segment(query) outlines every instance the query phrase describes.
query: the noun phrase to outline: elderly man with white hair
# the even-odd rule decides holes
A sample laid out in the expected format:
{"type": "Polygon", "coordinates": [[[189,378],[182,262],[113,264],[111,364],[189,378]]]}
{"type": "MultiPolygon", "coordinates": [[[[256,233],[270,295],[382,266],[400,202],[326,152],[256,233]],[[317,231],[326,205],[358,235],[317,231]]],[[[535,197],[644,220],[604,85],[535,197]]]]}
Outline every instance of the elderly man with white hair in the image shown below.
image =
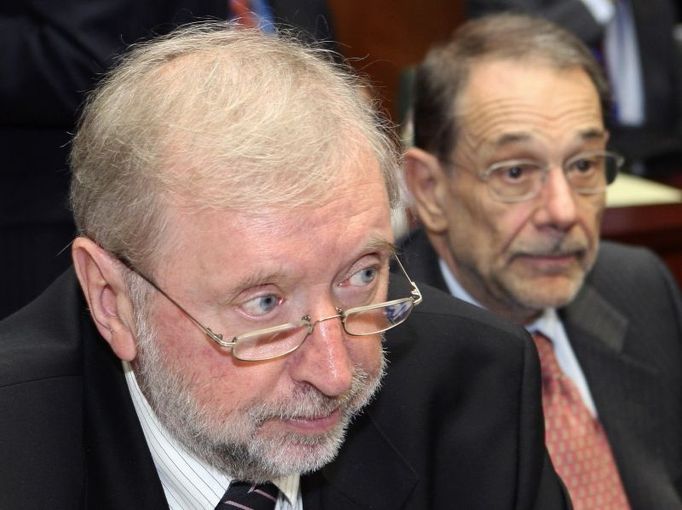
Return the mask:
{"type": "Polygon", "coordinates": [[[80,234],[72,243],[73,268],[53,284],[39,299],[0,325],[0,438],[0,507],[11,508],[272,509],[498,509],[565,508],[565,495],[544,451],[537,357],[525,332],[412,281],[396,258],[390,219],[399,197],[396,173],[398,157],[359,81],[315,51],[282,37],[212,24],[197,24],[133,49],[93,93],[86,106],[72,145],[72,205],[80,234]]]}

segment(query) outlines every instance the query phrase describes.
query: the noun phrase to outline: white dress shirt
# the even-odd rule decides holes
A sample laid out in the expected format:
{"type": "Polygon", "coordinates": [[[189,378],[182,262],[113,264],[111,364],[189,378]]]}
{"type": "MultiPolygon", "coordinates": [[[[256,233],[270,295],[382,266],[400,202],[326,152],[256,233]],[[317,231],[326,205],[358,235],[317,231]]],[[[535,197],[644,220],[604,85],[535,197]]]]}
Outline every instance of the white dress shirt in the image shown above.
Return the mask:
{"type": "MultiPolygon", "coordinates": [[[[545,309],[541,316],[533,322],[523,326],[531,333],[538,331],[551,340],[558,363],[565,375],[571,379],[577,388],[586,406],[593,416],[597,417],[597,411],[584,375],[569,341],[564,327],[555,309],[545,309]]],[[[440,269],[450,293],[457,298],[482,308],[485,308],[467,292],[456,279],[443,260],[439,259],[440,269]]]]}
{"type": "MultiPolygon", "coordinates": [[[[232,479],[192,454],[170,434],[156,416],[138,385],[133,371],[129,363],[123,361],[123,367],[128,388],[138,417],[171,510],[214,510],[227,489],[232,479]]],[[[271,481],[280,491],[275,510],[302,510],[302,498],[300,492],[300,477],[295,475],[271,481]]]]}
{"type": "Polygon", "coordinates": [[[582,0],[583,3],[587,8],[598,23],[605,26],[614,16],[615,8],[613,0],[582,0]]]}

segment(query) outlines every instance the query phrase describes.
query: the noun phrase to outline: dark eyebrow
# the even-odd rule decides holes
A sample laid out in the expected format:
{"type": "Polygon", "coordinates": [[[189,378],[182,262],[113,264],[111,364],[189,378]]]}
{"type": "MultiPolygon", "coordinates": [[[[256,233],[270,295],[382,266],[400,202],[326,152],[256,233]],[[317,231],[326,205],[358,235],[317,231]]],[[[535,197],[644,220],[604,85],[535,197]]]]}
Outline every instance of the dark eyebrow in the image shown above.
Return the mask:
{"type": "MultiPolygon", "coordinates": [[[[525,132],[513,132],[511,133],[506,133],[502,135],[493,142],[493,145],[498,148],[517,143],[529,141],[532,138],[530,134],[525,132]]],[[[597,140],[601,140],[606,136],[606,132],[604,129],[596,128],[589,128],[578,133],[578,138],[584,141],[597,140]]]]}
{"type": "Polygon", "coordinates": [[[592,129],[587,129],[579,133],[579,138],[584,141],[595,140],[600,140],[606,137],[606,132],[604,129],[594,128],[590,128],[592,129]]]}

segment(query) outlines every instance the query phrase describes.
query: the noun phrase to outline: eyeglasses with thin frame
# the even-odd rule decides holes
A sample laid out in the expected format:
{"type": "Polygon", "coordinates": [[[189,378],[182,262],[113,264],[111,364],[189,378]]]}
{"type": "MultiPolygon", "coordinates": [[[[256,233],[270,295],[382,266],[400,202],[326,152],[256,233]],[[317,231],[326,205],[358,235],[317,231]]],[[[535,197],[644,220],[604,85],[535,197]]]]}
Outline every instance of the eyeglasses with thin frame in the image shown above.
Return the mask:
{"type": "MultiPolygon", "coordinates": [[[[510,203],[526,201],[538,196],[547,178],[550,165],[529,159],[515,159],[497,162],[478,174],[480,179],[486,183],[493,197],[500,201],[510,203]]],[[[582,195],[592,195],[604,192],[609,184],[613,183],[624,163],[624,158],[618,154],[610,151],[596,150],[580,153],[564,162],[562,169],[568,183],[573,190],[582,195]]]]}
{"type": "Polygon", "coordinates": [[[210,339],[222,348],[230,349],[233,356],[242,361],[263,361],[288,355],[298,349],[312,332],[318,323],[338,318],[347,334],[353,336],[365,336],[379,334],[400,325],[408,318],[414,307],[421,303],[422,296],[415,282],[411,280],[404,267],[396,255],[394,257],[398,266],[410,285],[410,296],[378,303],[343,310],[337,307],[336,314],[315,320],[306,314],[298,321],[256,330],[235,336],[227,341],[222,333],[217,333],[200,322],[173,298],[157,285],[154,280],[140,271],[125,257],[111,254],[129,270],[136,274],[172,303],[210,339]]]}

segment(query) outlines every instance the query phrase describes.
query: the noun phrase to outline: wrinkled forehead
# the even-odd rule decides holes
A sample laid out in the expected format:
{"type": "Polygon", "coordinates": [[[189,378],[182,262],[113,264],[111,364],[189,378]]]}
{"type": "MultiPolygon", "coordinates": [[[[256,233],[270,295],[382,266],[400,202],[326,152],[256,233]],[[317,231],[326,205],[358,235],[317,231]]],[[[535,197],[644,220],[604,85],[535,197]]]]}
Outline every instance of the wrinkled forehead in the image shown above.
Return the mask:
{"type": "Polygon", "coordinates": [[[251,224],[257,224],[264,228],[269,225],[273,228],[286,226],[278,223],[285,216],[301,218],[291,224],[312,222],[319,226],[325,221],[330,228],[338,229],[344,225],[356,204],[367,203],[389,217],[391,207],[385,176],[376,157],[368,150],[358,148],[357,152],[350,151],[343,154],[337,160],[327,161],[335,168],[321,169],[317,173],[309,167],[305,173],[298,167],[240,168],[238,163],[228,167],[217,167],[211,178],[206,175],[197,176],[189,163],[185,165],[179,164],[175,168],[166,170],[171,176],[162,197],[165,224],[170,225],[175,238],[186,237],[183,232],[189,230],[210,230],[210,223],[204,224],[202,220],[207,218],[226,217],[240,218],[234,227],[247,227],[251,224]],[[333,204],[348,204],[336,208],[334,215],[322,216],[322,211],[331,209],[333,204]]]}
{"type": "Polygon", "coordinates": [[[368,182],[376,180],[388,195],[388,183],[386,173],[375,154],[364,144],[347,140],[323,154],[323,148],[319,147],[317,153],[298,152],[289,158],[280,152],[273,157],[268,153],[249,155],[231,154],[221,158],[207,158],[193,150],[179,153],[166,158],[167,165],[158,174],[167,203],[188,210],[223,209],[242,211],[252,211],[269,208],[290,208],[302,206],[317,206],[332,200],[342,187],[349,185],[360,193],[368,182]]]}
{"type": "Polygon", "coordinates": [[[481,146],[493,144],[497,145],[509,142],[529,142],[548,143],[553,145],[566,143],[570,140],[579,140],[586,137],[605,136],[600,100],[596,88],[585,71],[577,67],[559,69],[539,60],[518,61],[512,60],[488,60],[473,65],[468,82],[455,106],[461,137],[475,149],[481,146]]]}
{"type": "Polygon", "coordinates": [[[377,251],[386,252],[386,247],[392,243],[388,198],[378,170],[369,168],[355,174],[349,173],[348,178],[337,183],[334,187],[296,204],[265,204],[259,207],[227,208],[200,208],[169,206],[164,214],[170,227],[162,248],[155,257],[155,270],[168,274],[183,271],[177,278],[201,279],[203,274],[220,275],[225,268],[230,268],[227,273],[246,272],[249,267],[268,273],[294,273],[301,275],[314,271],[318,275],[352,262],[353,258],[377,251]],[[383,243],[380,249],[375,246],[383,243]]]}

